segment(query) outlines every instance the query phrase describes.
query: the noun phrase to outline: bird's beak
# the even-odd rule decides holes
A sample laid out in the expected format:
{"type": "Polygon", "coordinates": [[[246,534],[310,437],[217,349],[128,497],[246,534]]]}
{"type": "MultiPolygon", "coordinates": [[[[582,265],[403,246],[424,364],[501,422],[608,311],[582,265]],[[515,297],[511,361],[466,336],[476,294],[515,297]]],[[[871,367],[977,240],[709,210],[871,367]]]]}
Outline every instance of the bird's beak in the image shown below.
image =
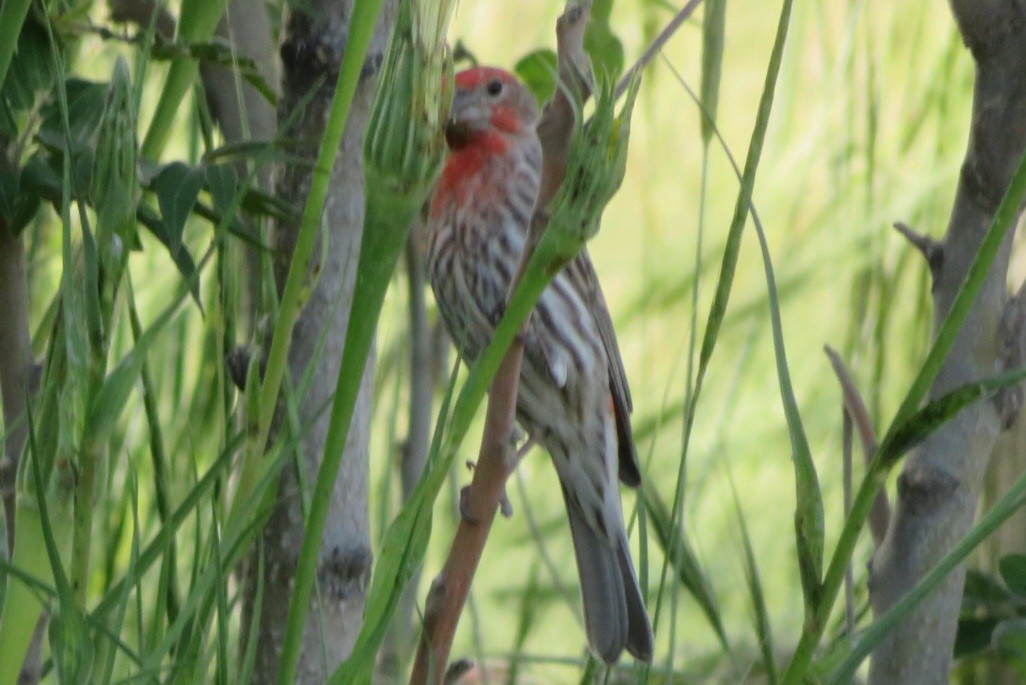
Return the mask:
{"type": "Polygon", "coordinates": [[[468,141],[471,129],[464,115],[467,108],[471,104],[469,91],[457,88],[454,97],[449,117],[446,122],[444,132],[447,143],[451,149],[457,149],[468,141]]]}

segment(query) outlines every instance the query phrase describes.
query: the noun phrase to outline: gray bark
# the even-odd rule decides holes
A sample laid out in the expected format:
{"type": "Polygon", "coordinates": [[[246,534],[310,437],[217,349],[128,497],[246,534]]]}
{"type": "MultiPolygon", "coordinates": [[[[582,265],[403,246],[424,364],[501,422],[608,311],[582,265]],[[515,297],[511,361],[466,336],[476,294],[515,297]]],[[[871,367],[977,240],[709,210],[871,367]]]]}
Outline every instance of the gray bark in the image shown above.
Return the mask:
{"type": "MultiPolygon", "coordinates": [[[[322,219],[322,238],[328,242],[326,251],[315,248],[312,272],[318,280],[296,324],[289,354],[289,370],[293,385],[300,383],[310,363],[315,364],[309,387],[297,396],[303,435],[300,463],[287,465],[280,481],[276,506],[262,537],[265,557],[264,592],[254,682],[274,683],[304,529],[300,489],[296,477],[298,466],[312,482],[319,467],[342,352],[355,275],[364,214],[364,180],[361,161],[364,132],[377,73],[395,11],[395,1],[386,2],[348,121],[322,219]]],[[[367,461],[373,364],[371,359],[363,377],[323,541],[317,580],[303,642],[297,683],[320,683],[349,654],[360,629],[372,559],[367,512],[367,461]]],[[[315,159],[345,46],[352,1],[313,0],[292,6],[283,26],[281,53],[284,66],[279,118],[280,122],[297,113],[295,127],[285,133],[304,158],[315,159]],[[301,111],[293,112],[312,89],[316,89],[301,111]]],[[[296,207],[303,207],[310,187],[310,165],[284,167],[275,185],[278,196],[296,207]]],[[[283,285],[298,226],[277,226],[277,281],[283,285]]]]}
{"type": "MultiPolygon", "coordinates": [[[[1026,0],[952,0],[952,6],[960,30],[977,64],[972,127],[949,225],[934,272],[935,327],[943,321],[1001,201],[1026,146],[1026,0]]],[[[1002,429],[1001,407],[983,400],[967,408],[929,438],[908,459],[898,482],[897,505],[885,538],[873,559],[870,580],[872,607],[878,616],[887,610],[963,538],[973,523],[988,462],[1002,429]]],[[[874,653],[870,674],[871,684],[935,685],[947,683],[965,573],[961,565],[874,653]]],[[[934,398],[969,382],[993,375],[1002,367],[1000,323],[1008,301],[1006,278],[1011,239],[1007,240],[930,394],[934,398]]]]}
{"type": "MultiPolygon", "coordinates": [[[[200,63],[200,72],[207,103],[227,143],[246,141],[271,141],[277,130],[277,114],[273,105],[253,86],[231,69],[211,63],[200,63]]],[[[216,30],[217,36],[228,41],[238,55],[253,60],[263,80],[280,95],[281,65],[274,48],[271,23],[264,0],[231,0],[216,30]]],[[[259,315],[262,283],[260,265],[260,251],[240,241],[234,248],[241,251],[242,263],[245,273],[245,286],[240,297],[244,320],[251,332],[259,315]]],[[[255,181],[259,189],[270,193],[272,186],[272,164],[258,161],[255,181]]],[[[236,167],[241,179],[247,174],[246,164],[241,162],[236,167]]],[[[259,236],[255,222],[248,222],[250,232],[259,236]]],[[[238,338],[226,341],[229,347],[241,342],[238,338]]]]}

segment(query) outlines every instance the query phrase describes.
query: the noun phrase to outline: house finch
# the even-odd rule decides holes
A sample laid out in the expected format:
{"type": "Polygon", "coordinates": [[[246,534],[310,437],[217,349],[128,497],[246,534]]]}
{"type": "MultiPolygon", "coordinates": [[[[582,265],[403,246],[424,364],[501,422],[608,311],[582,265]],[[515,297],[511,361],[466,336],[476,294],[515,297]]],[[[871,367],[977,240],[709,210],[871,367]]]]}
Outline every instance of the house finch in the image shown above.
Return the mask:
{"type": "MultiPolygon", "coordinates": [[[[626,649],[641,660],[651,660],[653,636],[630,555],[617,480],[637,487],[640,474],[629,421],[631,398],[610,318],[588,255],[584,251],[559,274],[541,296],[528,324],[517,405],[517,422],[549,452],[560,479],[576,553],[588,639],[593,651],[610,664],[626,649]]],[[[489,343],[505,309],[507,291],[524,247],[539,185],[543,153],[536,131],[538,111],[533,95],[510,74],[500,69],[480,67],[459,72],[446,136],[451,152],[433,198],[427,232],[429,277],[445,324],[462,358],[471,364],[489,343]]]]}

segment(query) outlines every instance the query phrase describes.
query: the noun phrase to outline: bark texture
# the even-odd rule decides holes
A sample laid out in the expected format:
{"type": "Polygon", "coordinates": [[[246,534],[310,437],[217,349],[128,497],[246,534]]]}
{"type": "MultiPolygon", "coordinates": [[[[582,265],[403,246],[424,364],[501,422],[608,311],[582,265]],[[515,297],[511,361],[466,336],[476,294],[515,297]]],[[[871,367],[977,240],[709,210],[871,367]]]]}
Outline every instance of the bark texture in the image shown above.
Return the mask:
{"type": "MultiPolygon", "coordinates": [[[[276,110],[267,98],[232,69],[212,63],[200,63],[200,72],[207,103],[220,128],[226,142],[269,141],[274,138],[277,128],[276,110]]],[[[281,68],[272,39],[272,26],[264,0],[231,0],[216,30],[216,36],[229,42],[236,54],[253,61],[263,80],[280,95],[281,68]]],[[[256,248],[241,243],[237,248],[242,252],[246,284],[242,294],[244,321],[252,328],[258,316],[261,299],[260,254],[256,248]]],[[[270,193],[272,164],[262,162],[256,169],[256,185],[261,190],[270,193]]],[[[247,173],[246,164],[240,161],[236,166],[241,179],[247,173]]],[[[255,235],[260,235],[251,221],[248,229],[255,235]]],[[[235,345],[239,340],[229,340],[227,345],[235,345]]]]}
{"type": "MultiPolygon", "coordinates": [[[[301,468],[310,480],[316,475],[323,453],[330,408],[342,352],[357,263],[364,214],[363,137],[377,73],[395,11],[395,1],[386,2],[350,113],[322,221],[322,238],[327,243],[324,250],[316,250],[311,277],[317,281],[295,326],[289,354],[291,385],[299,384],[313,362],[310,386],[298,397],[303,435],[299,458],[286,466],[279,486],[277,504],[262,537],[265,559],[264,592],[255,671],[255,683],[275,682],[295,571],[302,544],[304,520],[297,470],[301,468]]],[[[372,559],[367,514],[367,459],[373,362],[365,372],[333,498],[318,573],[318,591],[313,594],[301,655],[298,683],[323,683],[327,674],[348,655],[360,628],[372,559]]],[[[292,5],[283,23],[281,50],[283,77],[278,121],[295,120],[284,136],[310,164],[284,167],[276,181],[277,196],[296,207],[302,207],[310,187],[310,172],[327,116],[346,42],[353,1],[314,0],[292,5]]],[[[299,226],[279,225],[276,231],[278,285],[282,288],[299,226]]]]}
{"type": "MultiPolygon", "coordinates": [[[[1026,0],[952,0],[952,8],[963,37],[976,63],[972,126],[951,216],[934,274],[935,327],[939,327],[951,305],[1021,159],[1026,141],[1026,0]]],[[[925,441],[908,459],[898,482],[897,505],[886,535],[873,560],[870,583],[872,606],[879,616],[912,587],[967,533],[973,523],[987,465],[1004,424],[1000,406],[983,400],[967,408],[925,441]]],[[[876,684],[933,685],[947,683],[965,573],[962,565],[878,648],[873,657],[869,682],[876,684]]],[[[1011,237],[1006,242],[931,392],[932,398],[1002,370],[1001,321],[1009,301],[1006,280],[1011,237]]]]}

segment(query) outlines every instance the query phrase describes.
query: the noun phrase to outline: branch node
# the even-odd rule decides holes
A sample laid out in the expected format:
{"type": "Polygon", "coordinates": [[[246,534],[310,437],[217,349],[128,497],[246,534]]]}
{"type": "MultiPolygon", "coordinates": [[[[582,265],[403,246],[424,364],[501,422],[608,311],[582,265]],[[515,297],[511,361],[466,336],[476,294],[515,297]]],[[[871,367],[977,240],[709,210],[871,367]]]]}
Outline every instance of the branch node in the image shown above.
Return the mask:
{"type": "MultiPolygon", "coordinates": [[[[435,621],[444,606],[448,591],[445,580],[444,572],[433,580],[425,602],[424,621],[425,625],[429,625],[435,621]]],[[[427,633],[426,630],[424,636],[426,637],[427,633]]]]}
{"type": "Polygon", "coordinates": [[[446,670],[443,680],[444,685],[455,685],[474,668],[474,661],[468,657],[463,657],[452,662],[446,670]]]}
{"type": "Polygon", "coordinates": [[[917,249],[922,253],[930,269],[932,275],[935,280],[943,265],[944,257],[944,244],[916,231],[903,222],[894,222],[893,227],[917,249]]]}
{"type": "Polygon", "coordinates": [[[463,521],[470,525],[476,525],[481,522],[476,517],[471,514],[470,507],[470,490],[469,486],[464,486],[460,489],[459,496],[459,510],[461,518],[463,521]]]}
{"type": "Polygon", "coordinates": [[[960,478],[933,465],[910,464],[899,477],[897,483],[899,498],[910,516],[921,516],[926,515],[951,500],[960,484],[960,478]]]}

